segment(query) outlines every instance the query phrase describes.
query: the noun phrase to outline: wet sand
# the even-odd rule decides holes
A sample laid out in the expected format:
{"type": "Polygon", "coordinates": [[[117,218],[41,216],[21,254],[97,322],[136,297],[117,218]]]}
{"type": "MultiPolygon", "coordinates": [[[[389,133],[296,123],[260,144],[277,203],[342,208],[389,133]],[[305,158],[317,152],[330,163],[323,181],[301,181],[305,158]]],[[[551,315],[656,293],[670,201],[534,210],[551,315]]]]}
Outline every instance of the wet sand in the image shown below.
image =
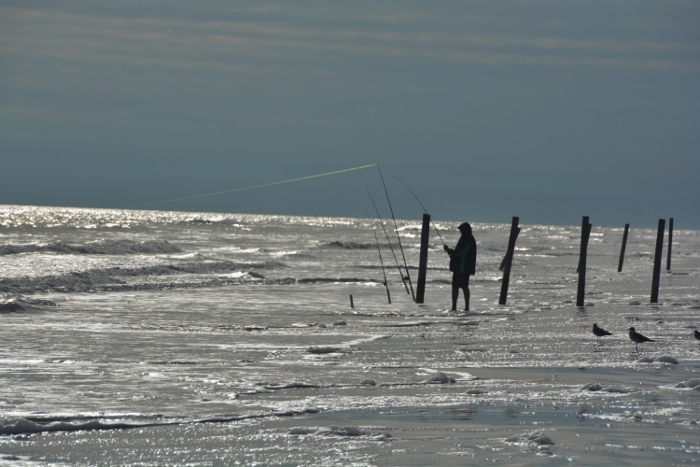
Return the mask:
{"type": "MultiPolygon", "coordinates": [[[[442,372],[458,377],[446,383],[353,385],[319,388],[298,388],[270,393],[268,403],[289,406],[292,398],[300,408],[314,407],[314,413],[263,416],[258,418],[201,423],[190,421],[178,426],[39,434],[2,440],[0,451],[19,457],[9,465],[22,465],[21,458],[41,461],[30,465],[112,465],[115,460],[128,465],[162,465],[163,458],[180,465],[361,465],[491,465],[495,462],[510,465],[693,465],[700,461],[700,387],[678,387],[700,375],[698,360],[675,363],[639,363],[627,368],[581,366],[576,368],[526,367],[475,368],[470,366],[442,367],[442,372]],[[334,409],[342,399],[345,408],[357,403],[357,408],[334,409]]],[[[403,368],[404,373],[436,374],[429,369],[403,368]]]]}

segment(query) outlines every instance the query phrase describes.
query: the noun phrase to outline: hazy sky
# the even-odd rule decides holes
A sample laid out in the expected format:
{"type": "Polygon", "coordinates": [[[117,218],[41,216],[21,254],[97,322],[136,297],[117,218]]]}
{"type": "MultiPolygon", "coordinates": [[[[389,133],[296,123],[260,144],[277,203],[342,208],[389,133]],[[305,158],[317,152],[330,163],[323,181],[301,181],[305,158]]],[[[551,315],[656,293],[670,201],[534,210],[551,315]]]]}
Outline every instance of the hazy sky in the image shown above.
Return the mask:
{"type": "MultiPolygon", "coordinates": [[[[248,187],[376,163],[381,167],[397,218],[420,219],[423,209],[395,177],[409,185],[436,220],[509,223],[516,214],[523,224],[578,225],[585,214],[594,226],[655,226],[659,218],[673,217],[676,228],[700,229],[700,2],[692,0],[478,1],[163,1],[0,0],[0,204],[20,204],[120,208],[248,187]]],[[[385,218],[389,213],[377,169],[371,168],[330,176],[148,206],[154,209],[363,217],[374,212],[366,188],[370,189],[385,218]]]]}

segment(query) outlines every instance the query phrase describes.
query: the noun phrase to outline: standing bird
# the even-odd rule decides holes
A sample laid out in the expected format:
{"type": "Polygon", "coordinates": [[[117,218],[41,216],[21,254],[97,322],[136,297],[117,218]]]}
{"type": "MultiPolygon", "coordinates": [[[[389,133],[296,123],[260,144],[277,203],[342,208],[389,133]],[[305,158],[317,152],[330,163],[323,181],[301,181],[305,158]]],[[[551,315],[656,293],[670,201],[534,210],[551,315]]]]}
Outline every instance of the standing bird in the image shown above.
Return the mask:
{"type": "Polygon", "coordinates": [[[593,326],[592,331],[595,336],[596,336],[597,340],[597,342],[599,342],[599,338],[604,336],[611,335],[613,334],[609,332],[599,327],[598,327],[596,323],[594,323],[593,326]]]}
{"type": "Polygon", "coordinates": [[[650,342],[655,342],[655,341],[641,334],[636,332],[634,327],[630,327],[629,330],[629,336],[632,341],[635,342],[635,347],[637,352],[638,350],[638,345],[639,343],[650,342]]]}

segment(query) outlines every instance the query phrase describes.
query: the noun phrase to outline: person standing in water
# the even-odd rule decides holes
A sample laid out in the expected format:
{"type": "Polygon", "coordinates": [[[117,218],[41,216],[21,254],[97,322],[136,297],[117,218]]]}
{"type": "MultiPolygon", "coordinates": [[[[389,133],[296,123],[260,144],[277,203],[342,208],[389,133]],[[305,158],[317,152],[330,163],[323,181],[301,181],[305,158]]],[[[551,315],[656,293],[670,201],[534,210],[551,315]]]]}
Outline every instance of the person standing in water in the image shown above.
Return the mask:
{"type": "Polygon", "coordinates": [[[464,294],[465,304],[464,311],[469,311],[470,292],[469,287],[469,276],[475,274],[477,250],[476,241],[472,233],[472,229],[469,223],[464,222],[457,227],[461,234],[460,238],[454,249],[444,245],[444,249],[448,254],[450,258],[449,269],[453,272],[452,283],[452,311],[456,311],[459,290],[462,289],[464,294]]]}

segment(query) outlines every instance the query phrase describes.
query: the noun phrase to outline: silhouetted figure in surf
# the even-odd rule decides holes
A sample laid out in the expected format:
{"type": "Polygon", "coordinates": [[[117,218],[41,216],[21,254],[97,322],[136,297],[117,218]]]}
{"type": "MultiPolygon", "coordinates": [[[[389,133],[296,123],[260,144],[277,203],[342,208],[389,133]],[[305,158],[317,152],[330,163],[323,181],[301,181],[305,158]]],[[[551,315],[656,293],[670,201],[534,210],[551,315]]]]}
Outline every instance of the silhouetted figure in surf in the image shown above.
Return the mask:
{"type": "Polygon", "coordinates": [[[465,222],[458,226],[461,236],[457,244],[453,250],[444,244],[444,249],[450,257],[449,269],[453,272],[452,283],[452,311],[456,311],[459,294],[459,289],[463,290],[465,302],[465,306],[464,311],[469,311],[470,292],[469,287],[469,276],[475,274],[477,250],[476,240],[473,235],[471,225],[465,222]]]}

